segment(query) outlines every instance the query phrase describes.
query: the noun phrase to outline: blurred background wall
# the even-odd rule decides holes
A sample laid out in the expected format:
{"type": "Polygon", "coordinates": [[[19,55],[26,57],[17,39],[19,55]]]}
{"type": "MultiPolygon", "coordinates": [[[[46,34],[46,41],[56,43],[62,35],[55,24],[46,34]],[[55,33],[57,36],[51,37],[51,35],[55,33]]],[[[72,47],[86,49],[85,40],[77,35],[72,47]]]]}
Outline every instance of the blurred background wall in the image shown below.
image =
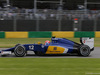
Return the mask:
{"type": "Polygon", "coordinates": [[[48,0],[0,0],[0,31],[100,31],[100,0],[52,0],[54,1],[48,0]]]}

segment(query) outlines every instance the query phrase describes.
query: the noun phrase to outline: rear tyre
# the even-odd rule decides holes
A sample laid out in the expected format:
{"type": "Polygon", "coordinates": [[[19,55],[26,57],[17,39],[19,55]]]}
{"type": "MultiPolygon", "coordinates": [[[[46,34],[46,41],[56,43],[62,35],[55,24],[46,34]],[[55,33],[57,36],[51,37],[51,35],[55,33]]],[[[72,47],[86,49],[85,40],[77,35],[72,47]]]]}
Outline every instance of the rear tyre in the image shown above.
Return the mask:
{"type": "Polygon", "coordinates": [[[86,45],[81,45],[79,51],[79,55],[86,57],[89,56],[90,52],[90,47],[86,45]]]}
{"type": "Polygon", "coordinates": [[[26,55],[26,51],[24,46],[20,45],[19,45],[15,47],[14,52],[15,56],[20,57],[22,57],[26,55]]]}

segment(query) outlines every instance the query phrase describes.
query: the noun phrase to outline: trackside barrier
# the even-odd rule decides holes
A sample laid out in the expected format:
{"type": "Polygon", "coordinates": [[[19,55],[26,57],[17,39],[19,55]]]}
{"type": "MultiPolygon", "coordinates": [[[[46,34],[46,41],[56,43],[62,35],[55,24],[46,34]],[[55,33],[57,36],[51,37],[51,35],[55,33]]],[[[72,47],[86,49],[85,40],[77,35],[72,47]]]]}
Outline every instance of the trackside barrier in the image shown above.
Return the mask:
{"type": "Polygon", "coordinates": [[[28,38],[28,32],[5,32],[5,38],[28,38]]]}
{"type": "Polygon", "coordinates": [[[100,38],[100,32],[98,31],[99,32],[95,32],[95,37],[100,38]]]}
{"type": "Polygon", "coordinates": [[[0,32],[0,38],[5,38],[5,32],[0,32]]]}
{"type": "Polygon", "coordinates": [[[75,38],[86,37],[95,37],[95,32],[75,32],[74,35],[75,38]]]}
{"type": "Polygon", "coordinates": [[[52,36],[52,32],[29,32],[28,35],[29,38],[51,38],[52,36]]]}
{"type": "Polygon", "coordinates": [[[69,31],[71,32],[63,31],[57,31],[59,32],[55,31],[51,31],[53,32],[0,32],[0,38],[51,38],[53,36],[60,38],[74,38],[87,37],[93,37],[100,38],[100,31],[94,32],[73,32],[69,31]]]}
{"type": "Polygon", "coordinates": [[[70,38],[74,37],[74,32],[61,32],[63,31],[59,32],[54,31],[53,33],[52,31],[52,36],[54,36],[58,38],[66,38],[66,37],[70,38]]]}

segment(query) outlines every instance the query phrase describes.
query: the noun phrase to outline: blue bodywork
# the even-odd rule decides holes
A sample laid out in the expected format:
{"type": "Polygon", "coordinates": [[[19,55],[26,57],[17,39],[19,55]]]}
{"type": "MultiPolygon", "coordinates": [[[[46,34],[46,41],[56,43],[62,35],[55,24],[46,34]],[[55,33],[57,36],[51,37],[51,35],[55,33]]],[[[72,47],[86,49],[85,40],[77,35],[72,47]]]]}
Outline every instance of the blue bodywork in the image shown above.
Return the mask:
{"type": "MultiPolygon", "coordinates": [[[[74,42],[70,40],[63,38],[52,38],[50,43],[45,45],[43,44],[23,44],[22,46],[24,47],[26,51],[32,51],[37,52],[35,51],[40,51],[45,54],[49,46],[56,46],[66,48],[68,49],[68,52],[66,53],[71,53],[75,51],[76,50],[77,52],[77,50],[80,45],[80,44],[74,42]]],[[[15,45],[15,47],[4,50],[1,50],[4,51],[9,51],[14,52],[14,50],[16,47],[15,45]]],[[[0,52],[1,52],[1,51],[0,51],[0,52]]]]}

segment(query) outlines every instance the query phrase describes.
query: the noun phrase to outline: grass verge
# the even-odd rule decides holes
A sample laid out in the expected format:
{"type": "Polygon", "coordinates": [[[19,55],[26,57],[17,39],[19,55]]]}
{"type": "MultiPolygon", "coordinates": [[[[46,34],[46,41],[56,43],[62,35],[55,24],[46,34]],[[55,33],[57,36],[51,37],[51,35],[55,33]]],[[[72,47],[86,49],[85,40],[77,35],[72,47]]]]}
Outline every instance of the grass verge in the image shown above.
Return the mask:
{"type": "Polygon", "coordinates": [[[0,75],[85,75],[92,74],[90,75],[95,74],[93,75],[97,74],[100,74],[100,59],[88,58],[0,58],[0,75]]]}

